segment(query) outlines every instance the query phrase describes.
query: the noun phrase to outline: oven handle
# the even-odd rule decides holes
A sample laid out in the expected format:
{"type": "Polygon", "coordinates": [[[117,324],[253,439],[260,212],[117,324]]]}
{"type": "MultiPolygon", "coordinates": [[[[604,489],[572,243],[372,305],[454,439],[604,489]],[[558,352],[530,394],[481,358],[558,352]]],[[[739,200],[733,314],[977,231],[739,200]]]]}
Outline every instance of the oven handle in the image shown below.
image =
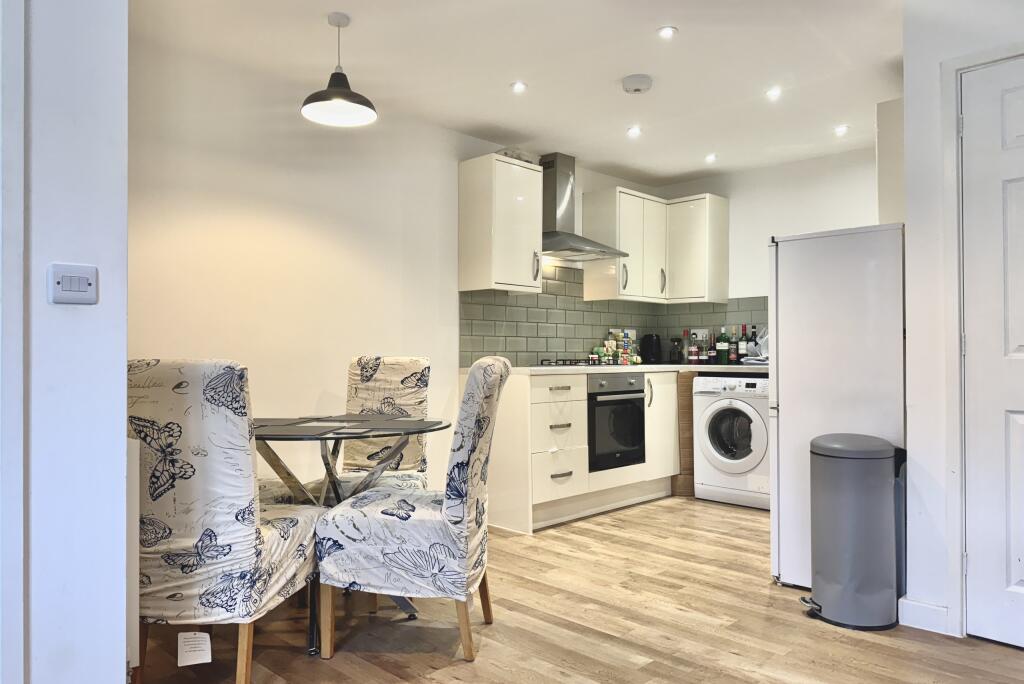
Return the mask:
{"type": "Polygon", "coordinates": [[[605,402],[632,399],[641,399],[645,398],[645,392],[637,392],[639,393],[618,394],[600,395],[594,396],[594,400],[598,402],[605,402]]]}

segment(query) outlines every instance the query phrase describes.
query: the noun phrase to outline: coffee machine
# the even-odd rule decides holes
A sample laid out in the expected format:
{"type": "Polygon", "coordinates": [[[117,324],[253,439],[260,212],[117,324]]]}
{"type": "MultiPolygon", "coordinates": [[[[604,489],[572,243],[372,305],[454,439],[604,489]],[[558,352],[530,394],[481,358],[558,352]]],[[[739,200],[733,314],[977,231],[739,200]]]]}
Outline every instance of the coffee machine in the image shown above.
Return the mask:
{"type": "Polygon", "coordinates": [[[658,334],[647,334],[642,337],[640,345],[640,355],[644,364],[657,364],[662,363],[662,353],[660,337],[658,334]]]}

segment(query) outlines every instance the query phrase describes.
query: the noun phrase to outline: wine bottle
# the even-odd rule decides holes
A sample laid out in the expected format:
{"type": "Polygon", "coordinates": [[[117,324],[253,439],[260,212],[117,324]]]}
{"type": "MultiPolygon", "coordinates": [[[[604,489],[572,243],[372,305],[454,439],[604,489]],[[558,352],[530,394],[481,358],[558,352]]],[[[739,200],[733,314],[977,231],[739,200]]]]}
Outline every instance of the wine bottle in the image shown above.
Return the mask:
{"type": "Polygon", "coordinates": [[[738,364],[738,340],[735,325],[732,328],[728,349],[728,360],[729,364],[738,364]]]}
{"type": "Polygon", "coordinates": [[[696,332],[692,332],[686,342],[688,346],[687,351],[687,364],[698,364],[700,361],[700,353],[697,336],[696,332]]]}
{"type": "Polygon", "coordinates": [[[748,343],[749,339],[747,335],[747,328],[746,324],[742,324],[742,335],[739,340],[738,347],[738,359],[740,363],[748,356],[748,343]]]}
{"type": "MultiPolygon", "coordinates": [[[[699,340],[698,355],[698,363],[704,365],[709,364],[709,345],[708,338],[705,337],[699,340]]],[[[693,333],[694,337],[697,333],[693,333]]]]}
{"type": "Polygon", "coordinates": [[[752,324],[751,329],[750,337],[748,343],[748,355],[752,353],[760,355],[760,352],[757,343],[757,326],[752,324]]]}
{"type": "Polygon", "coordinates": [[[727,365],[729,362],[729,343],[730,339],[726,331],[725,326],[721,326],[719,335],[716,341],[716,351],[717,363],[720,365],[727,365]]]}

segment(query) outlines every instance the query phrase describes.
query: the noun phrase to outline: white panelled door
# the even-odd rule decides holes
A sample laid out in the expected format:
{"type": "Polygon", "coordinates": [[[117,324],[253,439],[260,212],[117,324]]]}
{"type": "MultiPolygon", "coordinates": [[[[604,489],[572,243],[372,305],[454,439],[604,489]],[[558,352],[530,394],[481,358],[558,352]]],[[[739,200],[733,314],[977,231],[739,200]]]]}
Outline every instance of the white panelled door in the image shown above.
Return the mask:
{"type": "Polygon", "coordinates": [[[963,302],[965,332],[965,422],[967,578],[967,633],[1024,647],[1024,57],[966,72],[961,79],[962,117],[963,302]]]}

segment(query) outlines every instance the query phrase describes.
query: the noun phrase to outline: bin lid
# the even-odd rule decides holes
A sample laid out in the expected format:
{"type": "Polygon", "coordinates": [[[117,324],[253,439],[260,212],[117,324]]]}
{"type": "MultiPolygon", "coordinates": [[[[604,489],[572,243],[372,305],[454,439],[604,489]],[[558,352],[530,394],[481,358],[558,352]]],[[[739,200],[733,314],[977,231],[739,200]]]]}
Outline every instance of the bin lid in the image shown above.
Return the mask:
{"type": "Polygon", "coordinates": [[[832,433],[818,436],[811,440],[811,452],[816,454],[833,457],[855,459],[882,459],[894,457],[896,448],[887,440],[873,436],[850,433],[832,433]]]}

